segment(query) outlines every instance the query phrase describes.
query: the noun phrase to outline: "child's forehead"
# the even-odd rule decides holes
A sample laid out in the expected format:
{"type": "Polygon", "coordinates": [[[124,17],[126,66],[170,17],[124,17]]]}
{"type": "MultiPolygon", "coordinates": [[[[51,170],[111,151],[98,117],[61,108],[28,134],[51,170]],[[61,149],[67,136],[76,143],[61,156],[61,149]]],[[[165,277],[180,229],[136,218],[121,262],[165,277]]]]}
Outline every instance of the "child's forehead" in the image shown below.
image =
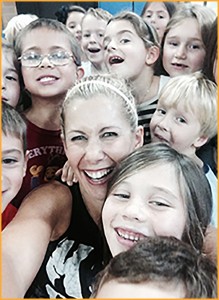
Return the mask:
{"type": "Polygon", "coordinates": [[[43,26],[41,27],[37,27],[30,30],[26,32],[23,38],[27,37],[29,35],[37,35],[42,33],[47,34],[47,33],[51,35],[62,35],[67,37],[68,36],[66,32],[58,29],[57,27],[57,29],[51,28],[48,26],[43,26]]]}
{"type": "Polygon", "coordinates": [[[200,33],[199,32],[199,28],[200,26],[197,19],[194,17],[187,17],[180,19],[177,21],[170,27],[168,32],[167,35],[169,35],[169,33],[180,30],[182,28],[188,28],[188,23],[191,25],[190,30],[186,30],[185,32],[182,32],[182,34],[192,35],[194,32],[195,31],[195,34],[200,33]],[[197,33],[196,32],[197,31],[198,31],[197,33]]]}
{"type": "Polygon", "coordinates": [[[41,27],[39,28],[35,28],[25,34],[22,39],[22,48],[28,47],[32,47],[41,48],[41,47],[46,48],[57,47],[67,47],[71,49],[71,43],[69,37],[66,32],[61,31],[52,29],[45,27],[41,27]]]}
{"type": "Polygon", "coordinates": [[[129,34],[137,36],[140,38],[141,38],[136,30],[136,29],[132,21],[124,19],[115,19],[107,25],[106,32],[106,36],[111,34],[111,32],[114,34],[118,35],[129,34]]]}
{"type": "Polygon", "coordinates": [[[10,148],[10,146],[16,144],[17,147],[21,149],[23,149],[23,140],[21,136],[17,133],[13,132],[9,130],[8,130],[5,132],[2,131],[2,139],[8,142],[1,143],[3,144],[2,147],[4,151],[4,148],[10,148]]]}

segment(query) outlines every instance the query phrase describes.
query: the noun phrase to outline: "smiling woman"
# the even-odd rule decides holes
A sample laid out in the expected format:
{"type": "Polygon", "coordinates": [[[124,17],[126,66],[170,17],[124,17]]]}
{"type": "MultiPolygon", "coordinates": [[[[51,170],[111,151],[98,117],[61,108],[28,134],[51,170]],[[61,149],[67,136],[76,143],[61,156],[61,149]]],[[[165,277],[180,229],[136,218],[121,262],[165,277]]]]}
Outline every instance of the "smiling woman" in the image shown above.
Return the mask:
{"type": "Polygon", "coordinates": [[[112,175],[112,171],[121,159],[125,157],[135,149],[143,145],[143,128],[137,124],[137,114],[134,99],[125,81],[108,75],[85,78],[75,84],[68,92],[62,107],[61,117],[62,137],[67,157],[72,168],[79,182],[70,188],[58,182],[51,183],[39,188],[29,195],[11,224],[9,224],[4,234],[3,258],[6,268],[4,272],[4,296],[10,296],[23,297],[29,286],[32,285],[24,297],[52,298],[63,297],[87,298],[91,295],[90,286],[95,274],[102,268],[102,237],[99,226],[102,206],[105,198],[108,181],[112,175]],[[22,273],[23,283],[17,283],[17,276],[7,280],[7,275],[16,274],[20,269],[22,273]],[[22,253],[21,260],[17,261],[13,255],[14,249],[22,253]],[[15,230],[17,238],[12,237],[15,230]],[[8,267],[9,260],[11,269],[8,267]],[[21,266],[18,261],[22,261],[21,266]]]}

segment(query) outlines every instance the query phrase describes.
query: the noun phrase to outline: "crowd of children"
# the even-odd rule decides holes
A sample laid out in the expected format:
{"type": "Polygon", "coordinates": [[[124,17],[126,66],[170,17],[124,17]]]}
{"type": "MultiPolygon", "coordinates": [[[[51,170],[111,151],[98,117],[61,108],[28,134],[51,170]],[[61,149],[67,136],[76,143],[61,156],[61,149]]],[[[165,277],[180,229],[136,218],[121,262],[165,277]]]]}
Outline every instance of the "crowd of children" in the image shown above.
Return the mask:
{"type": "Polygon", "coordinates": [[[140,15],[129,11],[123,11],[113,15],[100,8],[85,9],[79,6],[62,6],[56,14],[57,20],[28,15],[28,20],[10,40],[6,33],[2,40],[2,232],[3,297],[50,298],[103,298],[129,297],[160,298],[171,297],[214,298],[217,294],[216,264],[217,242],[217,26],[217,18],[213,10],[199,4],[163,2],[147,2],[140,15]],[[171,272],[154,265],[154,261],[161,264],[171,272]],[[67,181],[69,186],[62,183],[58,175],[62,171],[62,181],[67,181]],[[120,293],[123,288],[128,294],[120,293]],[[20,256],[17,260],[17,250],[20,256]]]}

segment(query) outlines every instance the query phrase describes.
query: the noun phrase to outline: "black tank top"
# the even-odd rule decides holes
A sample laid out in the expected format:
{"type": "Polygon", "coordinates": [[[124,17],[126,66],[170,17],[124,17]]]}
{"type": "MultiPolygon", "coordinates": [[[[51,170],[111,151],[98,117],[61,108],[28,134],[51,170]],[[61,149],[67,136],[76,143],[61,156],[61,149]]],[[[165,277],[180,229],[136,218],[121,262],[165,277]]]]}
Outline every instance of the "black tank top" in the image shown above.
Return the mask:
{"type": "Polygon", "coordinates": [[[74,184],[71,188],[73,203],[71,222],[67,231],[57,240],[49,243],[45,257],[41,267],[33,282],[25,295],[25,298],[89,298],[91,294],[91,285],[95,276],[103,267],[102,260],[103,254],[103,250],[101,234],[99,229],[87,211],[82,198],[78,184],[74,184]]]}

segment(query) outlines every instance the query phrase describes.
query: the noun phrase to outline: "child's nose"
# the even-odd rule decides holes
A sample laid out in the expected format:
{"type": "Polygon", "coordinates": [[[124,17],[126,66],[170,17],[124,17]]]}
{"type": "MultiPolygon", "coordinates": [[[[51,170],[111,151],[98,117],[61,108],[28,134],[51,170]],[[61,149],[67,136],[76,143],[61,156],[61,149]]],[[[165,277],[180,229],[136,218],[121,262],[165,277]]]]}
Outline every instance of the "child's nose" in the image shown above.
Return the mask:
{"type": "Polygon", "coordinates": [[[162,130],[169,131],[170,123],[169,125],[170,121],[169,123],[169,118],[166,116],[164,116],[160,121],[158,124],[158,125],[162,130]]]}
{"type": "Polygon", "coordinates": [[[80,33],[81,35],[81,25],[79,24],[77,25],[76,25],[75,29],[76,33],[80,33]]]}
{"type": "Polygon", "coordinates": [[[150,23],[152,24],[156,23],[156,16],[153,14],[150,19],[150,23]]]}
{"type": "Polygon", "coordinates": [[[140,222],[146,221],[149,217],[148,215],[148,211],[145,204],[143,206],[141,197],[136,195],[137,196],[132,196],[132,198],[126,204],[123,210],[123,215],[124,219],[135,220],[139,221],[140,222]]]}
{"type": "Polygon", "coordinates": [[[110,41],[107,47],[107,50],[116,50],[117,48],[116,42],[112,41],[110,41]]]}
{"type": "Polygon", "coordinates": [[[48,56],[44,56],[42,59],[41,64],[40,62],[39,67],[54,67],[54,66],[49,59],[48,56]]]}
{"type": "Polygon", "coordinates": [[[175,55],[174,54],[175,58],[181,59],[185,59],[186,57],[186,47],[184,45],[180,45],[177,49],[175,55]]]}

